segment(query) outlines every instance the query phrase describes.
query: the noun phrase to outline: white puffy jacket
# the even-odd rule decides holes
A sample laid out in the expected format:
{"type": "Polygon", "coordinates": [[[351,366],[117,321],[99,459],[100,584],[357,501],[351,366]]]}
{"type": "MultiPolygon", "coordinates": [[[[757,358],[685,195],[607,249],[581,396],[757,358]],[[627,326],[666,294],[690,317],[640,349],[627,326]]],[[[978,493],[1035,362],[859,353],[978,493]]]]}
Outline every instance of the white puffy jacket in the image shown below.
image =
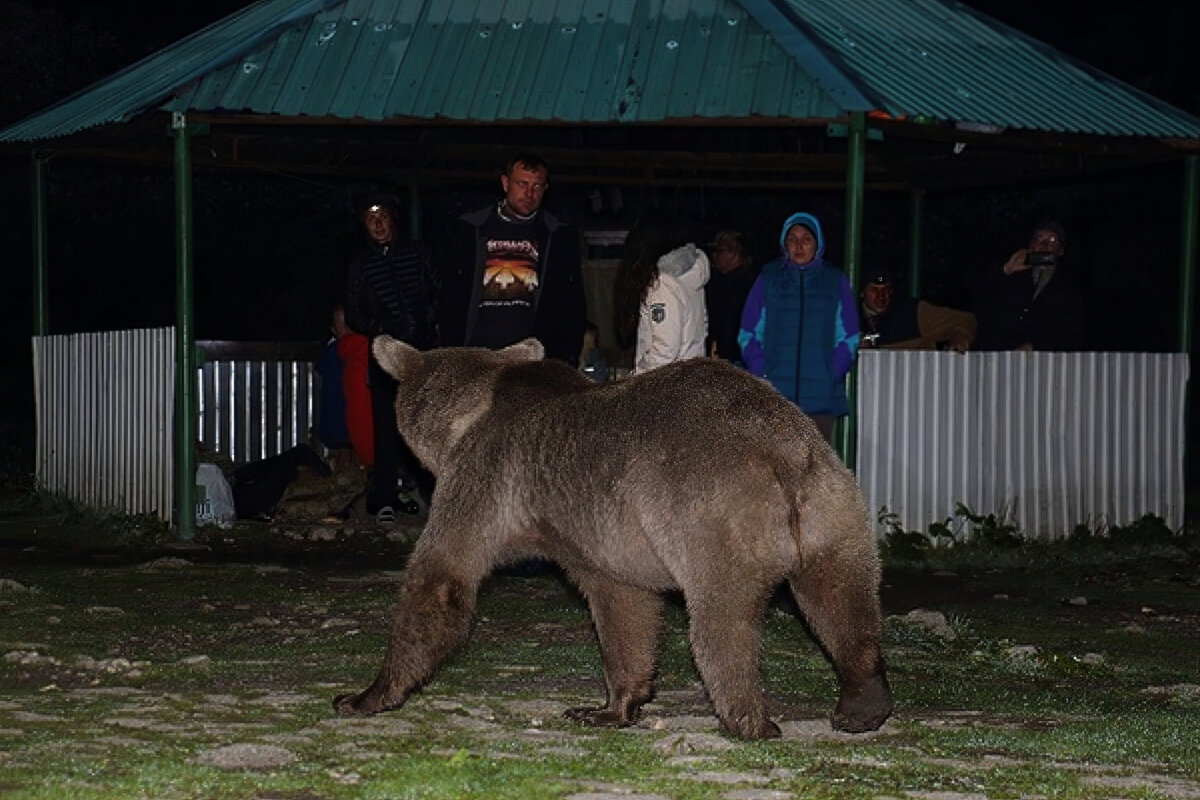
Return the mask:
{"type": "Polygon", "coordinates": [[[661,256],[657,264],[660,275],[651,285],[641,306],[633,373],[642,372],[673,361],[704,356],[707,331],[707,317],[703,288],[710,276],[709,260],[702,250],[690,243],[661,256]]]}

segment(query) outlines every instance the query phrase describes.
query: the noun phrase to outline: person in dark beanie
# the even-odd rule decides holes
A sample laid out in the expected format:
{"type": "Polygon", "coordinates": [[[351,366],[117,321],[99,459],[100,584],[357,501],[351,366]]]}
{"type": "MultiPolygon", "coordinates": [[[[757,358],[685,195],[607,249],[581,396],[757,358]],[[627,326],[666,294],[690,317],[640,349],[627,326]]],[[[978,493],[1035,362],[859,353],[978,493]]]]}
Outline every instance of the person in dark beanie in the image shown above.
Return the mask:
{"type": "MultiPolygon", "coordinates": [[[[371,194],[361,199],[357,211],[367,239],[363,250],[348,266],[345,322],[351,330],[372,339],[384,333],[424,351],[437,345],[436,311],[439,286],[438,276],[424,247],[401,239],[396,231],[397,203],[389,194],[371,194]]],[[[431,499],[433,480],[397,433],[394,404],[397,385],[394,379],[378,365],[372,353],[368,368],[374,435],[374,466],[367,491],[366,510],[382,523],[392,521],[397,510],[414,515],[420,508],[414,499],[397,497],[397,485],[402,467],[427,502],[431,499]]]]}
{"type": "Polygon", "coordinates": [[[874,270],[869,273],[860,293],[861,301],[862,349],[940,349],[964,352],[970,349],[977,330],[975,317],[967,312],[896,294],[893,274],[887,270],[874,270]]]}
{"type": "Polygon", "coordinates": [[[751,263],[751,256],[745,235],[737,230],[721,230],[714,238],[710,259],[712,268],[709,280],[705,285],[705,298],[708,317],[708,338],[707,351],[709,355],[727,360],[739,366],[744,365],[738,338],[742,313],[748,294],[756,276],[751,263]]]}

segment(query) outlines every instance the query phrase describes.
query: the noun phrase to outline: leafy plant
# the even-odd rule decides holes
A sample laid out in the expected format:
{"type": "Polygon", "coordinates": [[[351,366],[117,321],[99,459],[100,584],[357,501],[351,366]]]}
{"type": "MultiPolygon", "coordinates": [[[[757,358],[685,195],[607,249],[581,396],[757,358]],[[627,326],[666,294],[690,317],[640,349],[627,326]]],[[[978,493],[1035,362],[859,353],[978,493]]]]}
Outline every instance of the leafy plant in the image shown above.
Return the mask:
{"type": "Polygon", "coordinates": [[[1025,542],[1016,525],[999,518],[994,513],[980,514],[974,512],[962,502],[957,502],[955,512],[957,517],[961,517],[969,523],[971,528],[971,540],[996,547],[1007,548],[1014,548],[1019,547],[1025,542]]]}

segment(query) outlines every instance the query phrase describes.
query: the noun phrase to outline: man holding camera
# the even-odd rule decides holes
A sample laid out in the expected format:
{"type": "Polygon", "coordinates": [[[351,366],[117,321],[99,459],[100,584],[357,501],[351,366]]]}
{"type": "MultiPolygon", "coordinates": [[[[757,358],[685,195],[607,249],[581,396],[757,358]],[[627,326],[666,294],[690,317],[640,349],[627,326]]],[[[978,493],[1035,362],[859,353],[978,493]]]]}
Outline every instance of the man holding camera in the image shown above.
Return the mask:
{"type": "Polygon", "coordinates": [[[1061,261],[1065,252],[1065,235],[1061,225],[1054,221],[1046,221],[1035,226],[1028,246],[1017,251],[1005,262],[999,274],[992,273],[980,288],[976,311],[979,327],[975,350],[1075,351],[1083,349],[1084,337],[1083,305],[1080,293],[1068,276],[1061,274],[1061,261]]]}

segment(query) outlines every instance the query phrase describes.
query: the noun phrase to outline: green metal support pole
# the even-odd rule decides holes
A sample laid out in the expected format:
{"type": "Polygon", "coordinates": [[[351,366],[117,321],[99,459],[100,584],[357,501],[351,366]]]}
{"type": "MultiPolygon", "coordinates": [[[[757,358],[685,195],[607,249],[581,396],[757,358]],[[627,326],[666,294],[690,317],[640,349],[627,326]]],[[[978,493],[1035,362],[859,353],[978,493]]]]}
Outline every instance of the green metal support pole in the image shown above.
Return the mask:
{"type": "MultiPolygon", "coordinates": [[[[852,112],[850,119],[847,160],[845,222],[844,268],[851,287],[857,287],[861,270],[861,250],[863,227],[866,131],[866,118],[864,112],[852,112]]],[[[855,467],[857,430],[857,368],[852,368],[849,374],[847,388],[850,412],[844,419],[839,431],[838,448],[843,461],[852,471],[855,467]]]]}
{"type": "MultiPolygon", "coordinates": [[[[1192,330],[1195,300],[1193,295],[1197,262],[1197,227],[1200,215],[1200,156],[1185,156],[1182,207],[1180,262],[1179,339],[1178,352],[1190,355],[1192,348],[1192,330]]],[[[1186,466],[1191,460],[1187,449],[1191,439],[1190,430],[1191,422],[1188,402],[1184,408],[1183,430],[1185,479],[1189,481],[1194,477],[1186,474],[1186,466]]]]}
{"type": "Polygon", "coordinates": [[[923,230],[925,189],[914,189],[911,194],[909,273],[908,277],[909,297],[919,298],[921,294],[922,256],[923,245],[922,234],[923,230]]]}
{"type": "Polygon", "coordinates": [[[1192,155],[1185,157],[1182,233],[1180,259],[1179,353],[1191,353],[1194,300],[1195,274],[1197,263],[1197,227],[1200,214],[1200,169],[1198,165],[1199,156],[1192,155]]]}
{"type": "Polygon", "coordinates": [[[193,248],[192,209],[192,174],[190,151],[190,137],[185,113],[172,114],[172,128],[174,143],[174,167],[176,222],[176,404],[176,520],[178,536],[188,542],[195,537],[196,411],[193,248]]]}
{"type": "Polygon", "coordinates": [[[409,213],[410,239],[415,242],[421,241],[422,237],[422,213],[420,188],[416,183],[409,185],[409,213]]]}
{"type": "Polygon", "coordinates": [[[34,152],[32,160],[32,210],[34,273],[33,298],[33,333],[37,336],[44,336],[48,334],[48,242],[46,216],[46,159],[34,152]]]}

